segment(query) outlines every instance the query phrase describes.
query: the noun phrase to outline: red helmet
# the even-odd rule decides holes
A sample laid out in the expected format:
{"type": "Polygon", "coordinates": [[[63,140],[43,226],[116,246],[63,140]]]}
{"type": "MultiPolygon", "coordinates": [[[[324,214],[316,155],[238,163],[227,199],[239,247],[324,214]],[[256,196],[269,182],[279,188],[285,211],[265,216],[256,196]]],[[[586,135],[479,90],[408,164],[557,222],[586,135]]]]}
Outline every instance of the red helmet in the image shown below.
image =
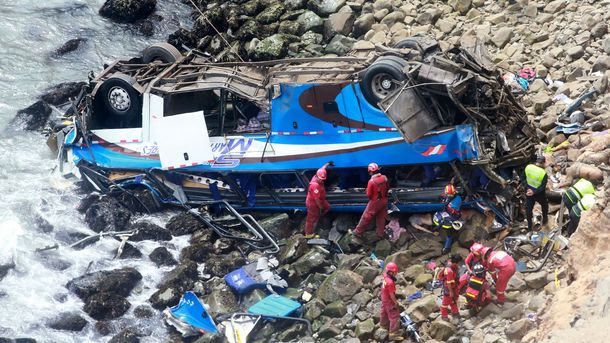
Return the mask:
{"type": "Polygon", "coordinates": [[[480,255],[482,258],[486,258],[486,254],[491,252],[493,249],[489,247],[485,247],[485,245],[480,251],[480,255]]]}
{"type": "Polygon", "coordinates": [[[321,168],[317,170],[316,175],[318,179],[322,180],[326,180],[327,176],[327,172],[325,168],[321,168]]]}
{"type": "Polygon", "coordinates": [[[481,254],[482,249],[486,247],[479,243],[473,243],[471,247],[470,248],[471,253],[479,255],[480,254],[481,254]]]}
{"type": "Polygon", "coordinates": [[[379,169],[379,165],[373,162],[368,165],[368,172],[370,173],[374,173],[378,171],[379,171],[380,167],[379,169]]]}
{"type": "Polygon", "coordinates": [[[445,186],[444,194],[447,196],[453,196],[457,193],[454,185],[453,184],[449,184],[445,186]]]}
{"type": "Polygon", "coordinates": [[[389,262],[386,266],[386,271],[390,271],[395,273],[398,272],[398,268],[397,264],[393,262],[389,262]]]}

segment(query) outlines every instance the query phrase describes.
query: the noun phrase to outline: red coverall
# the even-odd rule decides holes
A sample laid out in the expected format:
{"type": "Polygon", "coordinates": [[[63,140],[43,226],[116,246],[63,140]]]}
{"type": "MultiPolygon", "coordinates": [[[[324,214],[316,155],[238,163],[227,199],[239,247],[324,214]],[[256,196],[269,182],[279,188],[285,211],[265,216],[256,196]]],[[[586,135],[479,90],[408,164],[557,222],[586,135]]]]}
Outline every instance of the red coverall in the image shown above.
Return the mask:
{"type": "Polygon", "coordinates": [[[442,270],[439,276],[439,280],[442,280],[444,285],[442,303],[440,308],[441,316],[446,318],[448,315],[448,309],[451,308],[452,315],[459,313],[457,303],[459,292],[457,281],[458,281],[457,273],[458,265],[455,265],[449,262],[447,267],[442,270]],[[450,290],[453,290],[454,298],[451,297],[450,290]]]}
{"type": "Polygon", "coordinates": [[[384,280],[382,285],[381,294],[381,306],[380,325],[387,329],[389,324],[389,333],[395,333],[399,330],[400,324],[399,326],[400,311],[398,307],[394,303],[390,295],[395,293],[396,289],[394,279],[385,273],[384,274],[384,280]]]}
{"type": "Polygon", "coordinates": [[[310,235],[314,233],[314,227],[320,218],[329,211],[330,205],[326,198],[326,192],[323,183],[318,180],[317,176],[314,175],[310,182],[306,199],[306,203],[307,213],[305,229],[305,235],[310,235]],[[315,203],[317,198],[322,205],[322,209],[315,203]]]}
{"type": "Polygon", "coordinates": [[[361,235],[375,217],[376,225],[376,230],[377,236],[382,237],[384,234],[385,222],[387,215],[388,194],[389,186],[387,177],[379,173],[378,173],[371,176],[371,178],[368,182],[366,192],[369,199],[367,206],[357,226],[354,231],[356,235],[361,235]]]}
{"type": "Polygon", "coordinates": [[[503,251],[495,251],[490,254],[487,263],[487,269],[492,275],[492,277],[496,283],[496,293],[498,302],[505,302],[505,297],[504,293],[510,279],[514,274],[516,270],[516,265],[514,259],[510,255],[503,251]]]}

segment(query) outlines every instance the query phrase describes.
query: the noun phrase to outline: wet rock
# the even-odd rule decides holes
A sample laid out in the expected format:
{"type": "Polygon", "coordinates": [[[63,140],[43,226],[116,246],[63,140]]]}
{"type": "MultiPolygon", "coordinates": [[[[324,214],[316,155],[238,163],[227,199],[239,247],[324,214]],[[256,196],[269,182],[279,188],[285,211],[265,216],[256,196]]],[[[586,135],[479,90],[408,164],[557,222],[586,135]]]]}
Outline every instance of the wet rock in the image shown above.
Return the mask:
{"type": "Polygon", "coordinates": [[[298,259],[302,256],[307,252],[309,248],[306,240],[303,235],[298,234],[289,238],[281,248],[278,258],[279,262],[283,264],[291,263],[298,259]]]}
{"type": "Polygon", "coordinates": [[[60,57],[64,55],[77,50],[86,44],[87,40],[87,38],[77,38],[69,40],[60,47],[53,51],[52,56],[55,57],[60,57]]]}
{"type": "Polygon", "coordinates": [[[146,240],[163,241],[168,241],[173,238],[169,231],[151,222],[145,221],[138,221],[140,222],[133,223],[130,228],[132,230],[138,230],[138,232],[131,236],[129,240],[134,242],[146,240]]]}
{"type": "Polygon", "coordinates": [[[174,258],[172,254],[164,247],[156,247],[149,255],[149,259],[153,262],[158,266],[171,266],[179,264],[174,258]]]}
{"type": "Polygon", "coordinates": [[[55,318],[49,321],[47,325],[48,327],[57,330],[80,332],[87,324],[87,320],[81,316],[75,313],[68,312],[66,313],[61,313],[55,318]]]}
{"type": "Polygon", "coordinates": [[[156,5],[156,0],[107,0],[102,6],[99,11],[100,15],[108,18],[114,21],[124,23],[132,23],[140,19],[145,18],[154,12],[156,5]]]}
{"type": "Polygon", "coordinates": [[[214,290],[211,294],[206,297],[206,302],[209,306],[210,313],[213,317],[222,314],[231,313],[237,311],[238,307],[236,295],[226,286],[219,289],[214,290]]]}
{"type": "Polygon", "coordinates": [[[125,192],[121,193],[116,197],[119,202],[128,209],[133,212],[142,213],[153,213],[159,211],[162,207],[162,206],[148,188],[138,188],[138,189],[130,190],[129,193],[125,192]]]}
{"type": "Polygon", "coordinates": [[[256,17],[257,21],[263,24],[269,24],[278,21],[283,13],[285,12],[285,7],[280,3],[274,3],[266,8],[260,13],[256,17]]]}
{"type": "Polygon", "coordinates": [[[155,311],[150,306],[146,305],[140,305],[135,308],[133,312],[135,317],[138,318],[151,318],[155,315],[155,311]]]}
{"type": "Polygon", "coordinates": [[[336,54],[340,56],[344,55],[351,50],[356,40],[352,38],[337,34],[333,38],[328,44],[325,49],[325,52],[328,53],[336,54]]]}
{"type": "Polygon", "coordinates": [[[292,267],[301,277],[305,277],[311,273],[315,269],[325,264],[326,254],[322,252],[318,249],[311,249],[310,251],[301,257],[293,263],[292,262],[292,267]]]}
{"type": "Polygon", "coordinates": [[[309,0],[307,3],[307,7],[319,15],[323,16],[327,16],[336,12],[343,6],[345,5],[346,1],[344,0],[309,0]]]}
{"type": "Polygon", "coordinates": [[[182,51],[184,50],[183,45],[187,47],[191,47],[192,48],[197,47],[198,40],[196,35],[191,31],[184,28],[180,28],[168,36],[167,42],[182,51]]]}
{"type": "Polygon", "coordinates": [[[197,264],[191,261],[185,261],[173,270],[167,275],[159,286],[159,290],[149,297],[149,301],[154,309],[162,310],[166,307],[176,305],[184,292],[192,289],[198,277],[197,264]]]}
{"type": "Polygon", "coordinates": [[[248,40],[253,38],[257,36],[261,30],[261,26],[257,21],[253,20],[249,20],[242,24],[241,27],[235,32],[235,37],[241,40],[248,40]]]}
{"type": "Polygon", "coordinates": [[[374,320],[371,318],[368,319],[364,321],[360,322],[359,321],[356,325],[355,333],[357,337],[358,338],[363,341],[366,341],[372,338],[375,327],[374,320]]]}
{"type": "Polygon", "coordinates": [[[188,213],[180,213],[170,219],[166,225],[166,229],[174,236],[178,236],[183,235],[192,234],[200,230],[209,230],[206,225],[199,220],[194,216],[188,213]]]}
{"type": "Polygon", "coordinates": [[[442,341],[445,341],[454,334],[457,330],[455,326],[449,322],[441,320],[435,320],[431,325],[429,332],[430,336],[435,339],[442,341]]]}
{"type": "Polygon", "coordinates": [[[50,106],[46,102],[42,101],[38,101],[26,108],[18,111],[15,117],[11,120],[10,125],[16,128],[31,131],[40,130],[44,128],[50,116],[52,111],[50,106]]]}
{"type": "Polygon", "coordinates": [[[137,334],[131,329],[128,328],[123,330],[114,336],[112,338],[108,343],[138,343],[141,341],[140,340],[137,334]]]}
{"type": "Polygon", "coordinates": [[[45,102],[49,104],[57,106],[65,103],[71,98],[75,98],[79,93],[83,86],[87,85],[85,82],[65,82],[49,88],[44,91],[40,98],[45,102]]]}
{"type": "MultiPolygon", "coordinates": [[[[142,257],[142,253],[136,247],[129,243],[125,243],[119,257],[121,259],[140,258],[142,257]]],[[[118,254],[118,247],[115,252],[115,256],[119,255],[118,254]]]]}
{"type": "Polygon", "coordinates": [[[533,324],[528,318],[524,318],[510,324],[506,329],[505,333],[508,338],[512,340],[519,340],[529,331],[533,328],[533,324]]]}
{"type": "Polygon", "coordinates": [[[222,277],[232,271],[246,264],[246,261],[241,254],[237,251],[233,251],[226,255],[222,255],[215,259],[208,260],[209,272],[213,275],[217,276],[222,277]]]}
{"type": "Polygon", "coordinates": [[[362,277],[354,272],[347,270],[338,270],[327,277],[318,289],[317,296],[326,303],[330,303],[341,299],[346,300],[348,299],[358,292],[363,285],[362,277]]]}
{"type": "Polygon", "coordinates": [[[547,272],[543,270],[535,273],[531,273],[526,275],[524,279],[528,287],[532,289],[539,289],[543,287],[548,283],[547,278],[547,272]]]}
{"type": "Polygon", "coordinates": [[[355,20],[353,26],[353,33],[354,37],[359,37],[363,35],[370,30],[373,24],[375,24],[375,19],[373,14],[372,13],[368,13],[362,15],[355,20]]]}
{"type": "Polygon", "coordinates": [[[205,17],[201,15],[197,17],[193,26],[193,33],[197,38],[201,38],[208,35],[213,35],[217,34],[217,30],[222,33],[226,31],[228,24],[227,20],[228,16],[225,6],[216,6],[210,8],[205,11],[205,17]]]}
{"type": "Polygon", "coordinates": [[[321,33],[323,29],[324,21],[315,13],[311,11],[306,11],[298,17],[297,20],[301,29],[300,32],[303,33],[310,31],[314,32],[321,33]]]}
{"type": "Polygon", "coordinates": [[[111,292],[126,297],[130,294],[131,290],[137,285],[142,278],[142,276],[135,268],[126,268],[104,271],[100,271],[86,274],[72,280],[67,283],[66,287],[80,298],[84,300],[94,294],[102,292],[111,292]]]}
{"type": "Polygon", "coordinates": [[[108,320],[118,318],[128,311],[131,305],[124,297],[115,293],[101,292],[92,295],[85,300],[85,305],[83,310],[93,318],[97,320],[108,320]]]}
{"type": "Polygon", "coordinates": [[[284,4],[287,9],[290,10],[295,10],[300,9],[305,7],[306,1],[307,0],[284,0],[284,4]]]}
{"type": "Polygon", "coordinates": [[[97,202],[90,206],[85,213],[85,221],[88,225],[90,229],[96,232],[117,231],[122,231],[126,230],[132,214],[115,199],[110,197],[103,197],[97,202]]]}
{"type": "Polygon", "coordinates": [[[258,60],[269,60],[280,59],[286,56],[288,43],[289,43],[286,35],[280,34],[275,34],[260,41],[255,50],[255,54],[258,60]]]}
{"type": "Polygon", "coordinates": [[[34,215],[34,220],[36,227],[39,232],[48,233],[52,232],[54,228],[52,224],[51,224],[43,217],[40,214],[36,213],[34,215]]]}

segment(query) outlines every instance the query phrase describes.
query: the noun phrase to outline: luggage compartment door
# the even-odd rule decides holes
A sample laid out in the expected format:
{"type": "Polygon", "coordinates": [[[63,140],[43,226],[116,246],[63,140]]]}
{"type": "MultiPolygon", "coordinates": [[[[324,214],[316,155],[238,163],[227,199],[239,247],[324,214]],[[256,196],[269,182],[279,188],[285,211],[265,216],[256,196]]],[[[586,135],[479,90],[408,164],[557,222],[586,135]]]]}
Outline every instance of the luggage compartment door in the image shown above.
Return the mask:
{"type": "Polygon", "coordinates": [[[203,111],[175,115],[167,117],[155,118],[155,134],[158,146],[161,165],[163,169],[168,170],[189,167],[204,164],[209,164],[213,159],[212,150],[203,111]]]}

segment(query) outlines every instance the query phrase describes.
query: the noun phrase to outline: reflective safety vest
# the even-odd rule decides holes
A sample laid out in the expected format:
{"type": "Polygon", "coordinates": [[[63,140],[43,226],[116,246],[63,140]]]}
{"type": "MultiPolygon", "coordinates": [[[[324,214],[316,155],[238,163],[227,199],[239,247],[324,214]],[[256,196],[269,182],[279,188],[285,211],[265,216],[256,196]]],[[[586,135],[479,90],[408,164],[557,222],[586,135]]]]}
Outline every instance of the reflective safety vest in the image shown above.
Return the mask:
{"type": "Polygon", "coordinates": [[[526,180],[528,185],[533,188],[537,188],[541,185],[546,173],[545,169],[542,168],[532,164],[526,166],[525,170],[526,180]]]}
{"type": "Polygon", "coordinates": [[[478,303],[482,300],[483,290],[483,286],[485,281],[485,277],[479,277],[472,275],[469,280],[467,289],[465,294],[467,301],[478,303]]]}
{"type": "Polygon", "coordinates": [[[451,229],[453,228],[452,224],[453,218],[450,214],[444,211],[439,211],[434,214],[432,219],[434,224],[441,227],[445,229],[451,229]]]}
{"type": "Polygon", "coordinates": [[[568,190],[572,191],[566,193],[568,197],[574,203],[581,199],[586,195],[595,193],[595,188],[591,182],[583,178],[581,178],[568,190]],[[575,197],[577,199],[572,199],[575,197]]]}
{"type": "Polygon", "coordinates": [[[588,210],[595,204],[596,200],[595,196],[591,194],[587,194],[583,196],[583,198],[575,205],[574,210],[575,214],[579,217],[580,217],[582,212],[588,210]]]}

